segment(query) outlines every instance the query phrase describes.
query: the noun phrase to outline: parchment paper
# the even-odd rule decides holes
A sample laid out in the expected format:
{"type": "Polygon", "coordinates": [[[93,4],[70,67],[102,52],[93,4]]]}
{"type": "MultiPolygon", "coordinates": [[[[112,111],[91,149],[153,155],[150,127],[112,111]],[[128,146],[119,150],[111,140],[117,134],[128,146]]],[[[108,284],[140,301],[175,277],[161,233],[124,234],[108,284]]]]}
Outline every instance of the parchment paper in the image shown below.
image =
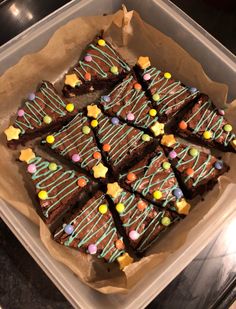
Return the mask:
{"type": "MultiPolygon", "coordinates": [[[[125,8],[110,16],[80,17],[70,22],[56,31],[46,46],[38,52],[24,57],[14,66],[5,72],[0,78],[0,108],[1,132],[8,126],[20,105],[20,99],[26,97],[28,93],[33,91],[38,83],[44,79],[55,82],[60,91],[61,85],[61,79],[66,70],[75,63],[83,49],[101,29],[105,30],[105,37],[112,42],[123,56],[131,65],[135,63],[138,56],[149,56],[152,64],[157,66],[163,70],[171,72],[173,76],[188,84],[196,87],[209,95],[218,106],[224,106],[227,95],[227,86],[210,80],[204,72],[200,64],[195,60],[175,42],[151,26],[143,22],[135,11],[127,12],[125,8]]],[[[0,166],[1,173],[0,182],[0,198],[14,207],[35,223],[39,224],[41,240],[54,258],[68,266],[82,281],[91,287],[103,293],[114,293],[127,292],[140,278],[159,265],[173,252],[183,244],[192,228],[199,224],[204,217],[209,215],[214,209],[214,205],[229,183],[236,183],[236,176],[234,171],[236,167],[236,156],[232,154],[224,154],[223,159],[230,164],[231,169],[227,176],[221,176],[220,184],[207,194],[204,201],[195,200],[192,204],[197,204],[186,219],[168,231],[165,236],[148,252],[145,257],[120,271],[115,263],[110,265],[90,256],[60,245],[52,240],[47,228],[37,215],[32,206],[36,201],[32,200],[32,195],[29,190],[30,184],[24,172],[24,167],[16,162],[20,151],[12,151],[6,147],[5,137],[2,132],[0,139],[0,149],[1,153],[0,166]]],[[[229,107],[225,113],[235,126],[236,112],[236,100],[229,107]]],[[[73,101],[80,107],[87,101],[95,98],[99,94],[95,94],[90,98],[84,96],[73,101]]]]}

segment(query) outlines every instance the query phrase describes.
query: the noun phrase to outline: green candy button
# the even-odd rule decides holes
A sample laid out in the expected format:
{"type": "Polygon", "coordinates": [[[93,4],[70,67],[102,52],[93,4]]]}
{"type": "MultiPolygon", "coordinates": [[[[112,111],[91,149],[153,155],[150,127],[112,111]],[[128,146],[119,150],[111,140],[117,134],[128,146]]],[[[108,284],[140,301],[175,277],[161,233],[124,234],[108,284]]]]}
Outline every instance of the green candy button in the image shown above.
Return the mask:
{"type": "Polygon", "coordinates": [[[165,226],[169,226],[171,222],[170,218],[168,217],[163,217],[161,221],[161,224],[165,226]]]}
{"type": "Polygon", "coordinates": [[[198,150],[196,148],[192,148],[189,150],[189,154],[194,157],[198,155],[198,150]]]}
{"type": "Polygon", "coordinates": [[[90,133],[91,130],[89,126],[83,126],[82,129],[83,134],[87,134],[86,135],[90,133]]]}
{"type": "Polygon", "coordinates": [[[150,141],[151,139],[151,137],[147,134],[143,134],[142,136],[142,140],[146,142],[150,141]]]}

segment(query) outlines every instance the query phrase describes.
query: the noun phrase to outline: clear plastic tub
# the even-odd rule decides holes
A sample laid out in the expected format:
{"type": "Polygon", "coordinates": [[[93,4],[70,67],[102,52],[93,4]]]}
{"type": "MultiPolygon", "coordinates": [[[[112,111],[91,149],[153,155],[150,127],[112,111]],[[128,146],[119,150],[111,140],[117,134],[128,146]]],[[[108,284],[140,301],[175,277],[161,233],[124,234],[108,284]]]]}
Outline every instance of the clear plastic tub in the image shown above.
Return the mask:
{"type": "MultiPolygon", "coordinates": [[[[184,244],[158,267],[145,277],[140,279],[133,289],[126,295],[104,295],[97,292],[85,285],[67,268],[53,259],[44,247],[40,240],[38,228],[14,209],[0,201],[1,216],[6,223],[36,261],[75,308],[143,308],[175,278],[210,241],[236,209],[236,198],[234,194],[236,185],[229,185],[215,206],[213,212],[209,212],[201,222],[190,234],[184,244]]],[[[0,74],[19,60],[23,55],[37,51],[43,47],[55,30],[70,20],[82,15],[96,15],[114,12],[120,8],[123,2],[129,9],[134,9],[139,12],[142,18],[175,40],[203,65],[204,69],[212,79],[229,85],[229,99],[236,96],[236,75],[236,62],[234,56],[204,30],[170,2],[157,0],[128,0],[124,1],[114,0],[86,0],[79,2],[73,1],[36,24],[0,48],[0,74]]]]}

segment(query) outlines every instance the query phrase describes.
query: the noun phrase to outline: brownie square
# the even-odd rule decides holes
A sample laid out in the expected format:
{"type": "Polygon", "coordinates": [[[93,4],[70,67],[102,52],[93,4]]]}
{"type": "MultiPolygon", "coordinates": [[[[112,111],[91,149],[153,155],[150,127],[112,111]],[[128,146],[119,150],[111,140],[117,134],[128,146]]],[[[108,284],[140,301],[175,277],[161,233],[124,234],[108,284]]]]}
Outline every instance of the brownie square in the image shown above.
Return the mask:
{"type": "Polygon", "coordinates": [[[217,182],[218,177],[228,171],[229,169],[228,165],[221,160],[219,160],[214,156],[209,153],[204,152],[191,145],[184,144],[178,141],[172,136],[172,142],[166,145],[165,140],[169,137],[164,135],[161,142],[165,150],[166,154],[170,161],[171,165],[175,172],[183,190],[185,194],[188,198],[192,198],[197,195],[201,195],[205,192],[210,190],[217,182]]]}
{"type": "Polygon", "coordinates": [[[139,65],[136,65],[136,72],[141,75],[140,79],[147,91],[147,94],[150,98],[154,107],[157,111],[157,114],[160,122],[167,122],[198,95],[197,89],[192,87],[188,87],[179,81],[174,79],[169,72],[162,72],[157,68],[153,66],[149,66],[145,69],[141,69],[139,65]]]}
{"type": "Polygon", "coordinates": [[[231,124],[227,120],[224,115],[225,114],[223,109],[218,109],[209,98],[206,94],[201,94],[197,102],[188,110],[182,115],[177,128],[177,133],[181,136],[207,146],[217,148],[222,151],[236,152],[236,137],[231,124]]]}
{"type": "Polygon", "coordinates": [[[133,75],[134,74],[130,74],[120,83],[107,95],[101,97],[100,103],[105,113],[112,117],[116,117],[124,121],[141,129],[147,129],[151,132],[157,137],[160,133],[160,128],[159,131],[155,130],[158,122],[158,118],[156,115],[156,110],[152,106],[150,100],[146,97],[145,92],[142,88],[141,83],[140,85],[133,75]]]}
{"type": "Polygon", "coordinates": [[[70,121],[77,111],[72,104],[67,104],[57,92],[51,83],[47,81],[43,81],[38,90],[34,93],[30,93],[27,100],[23,103],[22,107],[18,110],[16,119],[11,127],[7,129],[6,128],[5,132],[8,142],[8,146],[12,147],[20,144],[24,144],[25,142],[43,134],[50,131],[50,130],[59,128],[69,121],[70,121]]]}
{"type": "Polygon", "coordinates": [[[40,156],[37,156],[30,160],[27,169],[29,175],[30,175],[38,203],[36,206],[36,210],[45,222],[47,224],[51,226],[64,215],[64,213],[73,207],[77,201],[81,200],[81,202],[86,199],[91,190],[94,183],[89,177],[82,173],[67,168],[52,161],[49,161],[40,156]]]}
{"type": "Polygon", "coordinates": [[[88,45],[83,54],[78,62],[66,75],[64,81],[64,85],[63,92],[66,97],[72,97],[77,95],[86,93],[101,89],[108,88],[113,86],[125,77],[127,73],[131,70],[129,66],[116,51],[109,42],[104,40],[102,37],[98,36],[88,45]]]}
{"type": "Polygon", "coordinates": [[[175,221],[179,218],[175,213],[162,208],[161,209],[145,200],[135,193],[131,193],[125,190],[124,190],[115,198],[113,198],[113,203],[121,221],[121,223],[129,240],[131,246],[139,253],[143,252],[153,244],[159,237],[162,231],[163,231],[175,221]]]}
{"type": "Polygon", "coordinates": [[[121,122],[117,123],[114,123],[112,118],[104,115],[105,114],[100,114],[97,119],[98,124],[95,128],[95,135],[100,146],[101,147],[104,158],[109,166],[112,170],[114,174],[116,174],[134,162],[138,157],[142,156],[146,150],[151,151],[153,143],[153,138],[149,135],[140,130],[121,122]]]}
{"type": "Polygon", "coordinates": [[[94,176],[94,170],[93,168],[99,164],[102,164],[101,153],[96,143],[93,131],[92,131],[89,119],[80,111],[69,123],[57,132],[50,133],[54,138],[53,143],[47,143],[47,139],[42,141],[42,142],[47,144],[51,149],[71,162],[88,171],[94,176]]]}
{"type": "Polygon", "coordinates": [[[122,238],[119,234],[114,223],[112,215],[108,207],[108,202],[104,194],[100,190],[81,208],[76,210],[71,216],[67,216],[63,225],[57,229],[54,235],[54,239],[61,244],[95,256],[105,260],[110,263],[116,261],[116,259],[125,253],[125,246],[122,238]]]}
{"type": "Polygon", "coordinates": [[[149,201],[159,206],[164,208],[173,210],[181,214],[188,214],[190,206],[183,197],[183,193],[179,186],[178,182],[173,171],[169,162],[164,153],[163,149],[158,145],[155,150],[147,155],[141,160],[133,166],[125,173],[120,175],[120,180],[125,187],[131,191],[140,193],[144,197],[149,201]]]}

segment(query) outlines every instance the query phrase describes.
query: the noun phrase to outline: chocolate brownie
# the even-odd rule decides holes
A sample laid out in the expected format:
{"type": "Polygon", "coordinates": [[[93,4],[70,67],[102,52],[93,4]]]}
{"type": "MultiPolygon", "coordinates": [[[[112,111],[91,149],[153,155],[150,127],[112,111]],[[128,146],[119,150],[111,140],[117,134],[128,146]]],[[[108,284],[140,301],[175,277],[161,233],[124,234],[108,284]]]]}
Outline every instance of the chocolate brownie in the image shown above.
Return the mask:
{"type": "Polygon", "coordinates": [[[126,74],[130,71],[130,67],[115,50],[110,44],[101,37],[96,37],[94,41],[88,45],[81,58],[75,66],[65,75],[63,92],[66,97],[72,97],[81,94],[87,93],[92,91],[106,88],[114,86],[118,82],[124,78],[126,74]]]}
{"type": "Polygon", "coordinates": [[[141,198],[139,195],[124,190],[115,198],[113,198],[116,210],[122,223],[122,225],[133,249],[140,253],[145,251],[149,247],[158,239],[162,231],[166,229],[166,227],[178,219],[178,216],[174,213],[164,209],[160,209],[156,206],[141,198]]]}
{"type": "Polygon", "coordinates": [[[159,206],[164,208],[173,210],[181,214],[188,214],[190,206],[183,197],[183,193],[180,187],[173,171],[169,162],[164,153],[163,149],[159,146],[157,146],[154,152],[147,154],[144,159],[140,161],[129,169],[126,173],[120,175],[120,179],[124,186],[128,189],[134,192],[138,192],[144,197],[151,202],[159,206]]]}
{"type": "Polygon", "coordinates": [[[66,217],[65,223],[54,233],[54,239],[61,244],[65,245],[67,247],[71,247],[78,250],[106,260],[109,263],[116,261],[117,258],[125,254],[125,245],[122,238],[119,234],[114,223],[112,215],[108,207],[108,202],[104,194],[99,190],[82,208],[78,209],[70,216],[66,217]]]}
{"type": "Polygon", "coordinates": [[[100,104],[102,105],[104,112],[113,117],[113,121],[118,121],[117,117],[118,118],[141,129],[147,129],[151,132],[156,136],[160,135],[163,131],[165,125],[158,122],[157,112],[152,106],[150,100],[146,97],[145,92],[142,88],[141,83],[140,85],[133,75],[134,74],[130,74],[120,83],[107,95],[101,97],[100,104]]]}
{"type": "MultiPolygon", "coordinates": [[[[45,222],[47,225],[52,225],[69,209],[71,209],[78,200],[82,201],[86,199],[88,194],[92,189],[93,181],[86,176],[85,174],[71,170],[63,166],[47,160],[40,156],[33,156],[28,162],[27,171],[31,177],[38,203],[36,206],[36,210],[45,222]]],[[[24,149],[21,153],[20,159],[22,160],[22,155],[24,149]]]]}
{"type": "Polygon", "coordinates": [[[184,192],[186,197],[192,198],[197,195],[201,195],[205,192],[211,189],[217,182],[218,177],[229,170],[229,167],[221,160],[219,160],[214,156],[209,153],[203,152],[196,148],[196,147],[179,142],[175,139],[173,135],[164,135],[161,141],[171,165],[174,170],[184,192]],[[168,141],[166,144],[166,140],[168,141]]]}
{"type": "Polygon", "coordinates": [[[209,147],[213,147],[217,148],[222,151],[236,152],[236,137],[233,131],[233,127],[227,120],[224,115],[225,114],[224,110],[216,107],[206,94],[201,94],[201,95],[197,102],[188,110],[181,117],[181,119],[178,124],[177,132],[179,135],[205,145],[209,147]]]}
{"type": "Polygon", "coordinates": [[[23,144],[27,141],[43,134],[53,129],[59,128],[69,121],[70,121],[77,111],[73,104],[67,103],[62,98],[56,91],[52,84],[44,80],[38,90],[34,93],[30,93],[27,100],[23,103],[22,107],[18,110],[16,119],[13,124],[7,129],[5,131],[6,137],[7,135],[8,146],[15,146],[19,144],[23,144]]]}
{"type": "MultiPolygon", "coordinates": [[[[80,111],[73,119],[73,120],[57,132],[53,132],[50,136],[53,140],[52,144],[47,142],[48,137],[41,143],[45,143],[54,151],[80,167],[85,169],[90,172],[94,175],[94,167],[102,163],[101,155],[100,151],[97,146],[93,132],[91,129],[91,125],[89,119],[80,111]]],[[[50,137],[49,140],[50,143],[50,137]]]]}
{"type": "Polygon", "coordinates": [[[142,156],[145,150],[149,150],[153,143],[153,138],[149,135],[140,130],[121,122],[118,123],[113,121],[114,119],[103,114],[100,114],[97,119],[97,125],[94,129],[97,140],[100,145],[104,157],[107,163],[115,174],[124,169],[130,164],[138,157],[142,156]]]}
{"type": "Polygon", "coordinates": [[[148,97],[151,99],[154,107],[157,111],[157,115],[160,122],[167,122],[184,107],[195,98],[196,98],[199,93],[197,89],[192,87],[188,87],[179,81],[173,79],[171,73],[167,72],[164,73],[157,68],[152,66],[150,62],[148,57],[140,57],[135,68],[136,72],[142,76],[140,80],[146,88],[148,97]]]}

